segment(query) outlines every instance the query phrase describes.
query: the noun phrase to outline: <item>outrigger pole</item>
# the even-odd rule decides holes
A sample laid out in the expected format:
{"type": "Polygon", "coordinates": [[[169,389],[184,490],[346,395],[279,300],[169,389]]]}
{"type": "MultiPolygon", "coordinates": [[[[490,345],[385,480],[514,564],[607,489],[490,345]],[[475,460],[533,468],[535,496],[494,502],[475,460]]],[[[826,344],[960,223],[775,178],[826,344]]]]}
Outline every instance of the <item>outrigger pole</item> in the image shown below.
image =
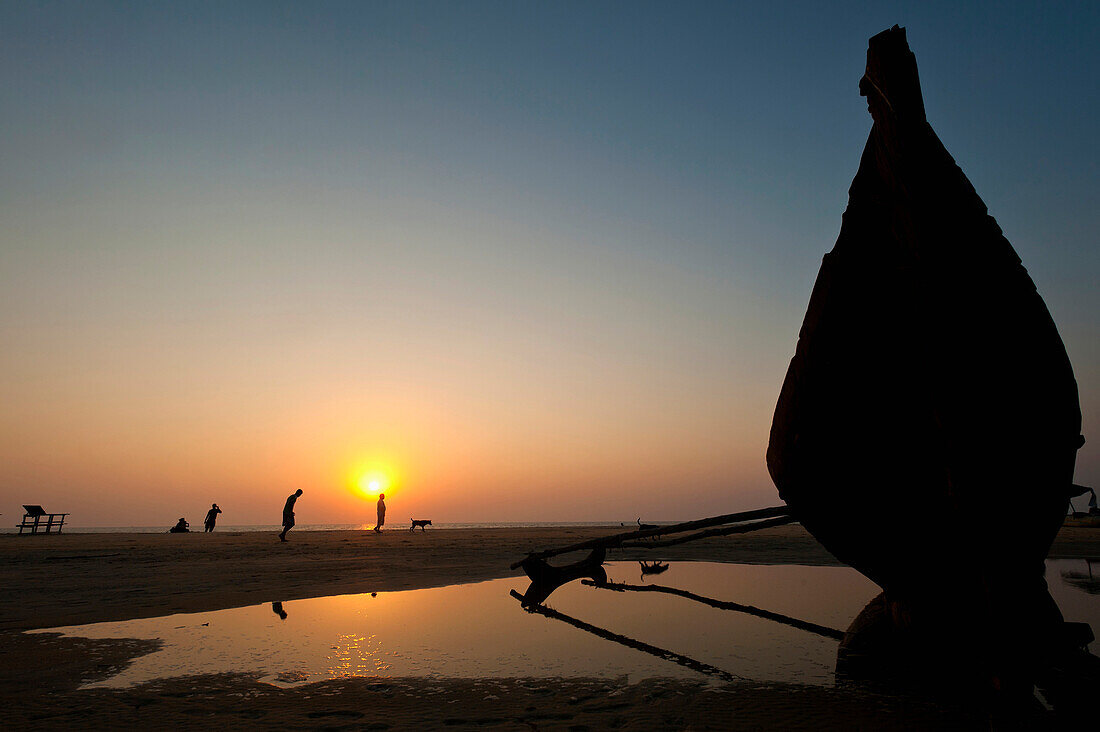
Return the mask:
{"type": "Polygon", "coordinates": [[[659,585],[635,585],[612,582],[598,582],[586,579],[581,581],[581,585],[621,592],[654,592],[672,595],[688,599],[715,608],[744,613],[789,626],[835,640],[842,640],[845,634],[843,631],[749,605],[715,599],[703,596],[681,589],[659,585]]]}
{"type": "Polygon", "coordinates": [[[786,505],[723,515],[649,529],[627,532],[590,540],[563,547],[530,553],[524,559],[511,564],[511,568],[527,567],[547,558],[571,552],[592,549],[620,548],[626,546],[649,548],[677,544],[709,537],[752,531],[797,521],[786,505]],[[624,542],[727,525],[736,523],[744,525],[702,532],[688,536],[663,542],[648,542],[644,544],[625,544],[624,542]],[[750,521],[757,523],[743,524],[750,521]],[[759,519],[773,519],[765,521],[759,519]]]}
{"type": "Polygon", "coordinates": [[[711,529],[665,541],[627,542],[621,544],[620,548],[657,548],[671,546],[711,537],[722,536],[750,532],[791,523],[798,521],[795,517],[788,515],[771,519],[742,524],[734,526],[711,529]]]}

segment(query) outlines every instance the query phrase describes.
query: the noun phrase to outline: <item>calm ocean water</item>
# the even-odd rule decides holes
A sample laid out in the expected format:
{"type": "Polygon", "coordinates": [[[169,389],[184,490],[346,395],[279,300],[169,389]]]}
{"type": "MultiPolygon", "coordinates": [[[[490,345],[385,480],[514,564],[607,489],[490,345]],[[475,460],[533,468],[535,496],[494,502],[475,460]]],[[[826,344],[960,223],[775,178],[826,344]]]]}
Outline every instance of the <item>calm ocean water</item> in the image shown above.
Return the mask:
{"type": "MultiPolygon", "coordinates": [[[[595,522],[501,522],[457,523],[435,522],[430,529],[541,528],[581,527],[607,527],[620,528],[620,522],[599,521],[595,522]]],[[[166,533],[171,525],[157,526],[87,527],[65,525],[63,533],[166,533]]],[[[349,523],[347,524],[301,524],[294,527],[293,532],[310,531],[361,530],[373,528],[373,523],[349,523]]],[[[215,531],[219,533],[257,532],[279,532],[282,526],[276,524],[266,525],[224,525],[218,524],[215,531]]],[[[408,523],[387,524],[387,530],[408,529],[408,523]]],[[[203,529],[201,521],[191,523],[192,532],[202,533],[203,529]]],[[[625,522],[621,525],[624,530],[637,529],[636,523],[625,522]]],[[[16,528],[0,528],[0,533],[19,533],[16,528]]]]}

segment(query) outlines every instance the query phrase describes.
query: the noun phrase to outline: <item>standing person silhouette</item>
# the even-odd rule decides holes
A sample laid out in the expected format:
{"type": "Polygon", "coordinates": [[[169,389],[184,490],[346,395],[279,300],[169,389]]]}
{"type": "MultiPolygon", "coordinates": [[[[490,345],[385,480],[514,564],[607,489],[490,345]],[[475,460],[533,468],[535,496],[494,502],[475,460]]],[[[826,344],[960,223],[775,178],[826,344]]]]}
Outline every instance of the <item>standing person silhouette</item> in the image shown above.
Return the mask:
{"type": "Polygon", "coordinates": [[[300,488],[295,493],[288,497],[283,510],[283,520],[282,518],[283,530],[278,536],[283,543],[287,541],[286,536],[287,532],[295,525],[295,515],[293,510],[295,506],[297,498],[301,496],[303,492],[300,488]]]}
{"type": "Polygon", "coordinates": [[[379,498],[377,502],[377,523],[373,530],[379,533],[381,532],[381,528],[384,524],[386,509],[384,501],[385,495],[384,494],[379,494],[379,498]]]}
{"type": "Polygon", "coordinates": [[[215,502],[207,513],[204,522],[204,533],[212,532],[214,531],[217,515],[222,512],[215,502]]]}

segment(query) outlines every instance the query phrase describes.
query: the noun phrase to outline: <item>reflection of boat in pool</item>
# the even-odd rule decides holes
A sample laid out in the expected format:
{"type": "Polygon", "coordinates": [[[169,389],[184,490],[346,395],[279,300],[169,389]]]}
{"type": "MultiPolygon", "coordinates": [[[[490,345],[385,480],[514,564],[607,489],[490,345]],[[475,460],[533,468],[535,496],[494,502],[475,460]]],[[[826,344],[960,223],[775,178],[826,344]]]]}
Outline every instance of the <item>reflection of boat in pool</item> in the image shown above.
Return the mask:
{"type": "Polygon", "coordinates": [[[874,120],[833,251],[825,255],[775,411],[767,454],[769,472],[795,517],[833,554],[883,586],[887,620],[946,652],[970,651],[990,661],[992,675],[1013,675],[1059,641],[1062,617],[1044,585],[1043,561],[1062,523],[1072,488],[1076,452],[1083,443],[1076,380],[1056,326],[1015,251],[927,121],[915,61],[901,28],[895,27],[871,38],[861,90],[874,120]],[[1012,636],[1021,640],[1009,655],[1001,639],[1012,636]],[[960,556],[980,567],[976,577],[960,556]]]}
{"type": "Polygon", "coordinates": [[[1100,595],[1100,575],[1094,574],[1092,565],[1093,559],[1086,559],[1086,572],[1075,572],[1071,570],[1063,570],[1061,575],[1064,582],[1091,595],[1100,595]]]}

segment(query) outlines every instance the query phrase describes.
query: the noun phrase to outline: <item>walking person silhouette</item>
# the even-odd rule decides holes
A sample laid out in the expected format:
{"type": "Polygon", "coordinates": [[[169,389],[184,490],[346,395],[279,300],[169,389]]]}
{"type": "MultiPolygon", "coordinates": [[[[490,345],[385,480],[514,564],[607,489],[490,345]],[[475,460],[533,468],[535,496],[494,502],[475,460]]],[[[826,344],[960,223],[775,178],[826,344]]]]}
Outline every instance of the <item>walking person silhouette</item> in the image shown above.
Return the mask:
{"type": "Polygon", "coordinates": [[[287,541],[286,536],[287,532],[295,525],[295,515],[293,510],[295,506],[297,498],[302,495],[303,491],[299,488],[295,493],[288,497],[283,512],[283,517],[282,521],[283,529],[279,536],[282,543],[287,541]]]}

